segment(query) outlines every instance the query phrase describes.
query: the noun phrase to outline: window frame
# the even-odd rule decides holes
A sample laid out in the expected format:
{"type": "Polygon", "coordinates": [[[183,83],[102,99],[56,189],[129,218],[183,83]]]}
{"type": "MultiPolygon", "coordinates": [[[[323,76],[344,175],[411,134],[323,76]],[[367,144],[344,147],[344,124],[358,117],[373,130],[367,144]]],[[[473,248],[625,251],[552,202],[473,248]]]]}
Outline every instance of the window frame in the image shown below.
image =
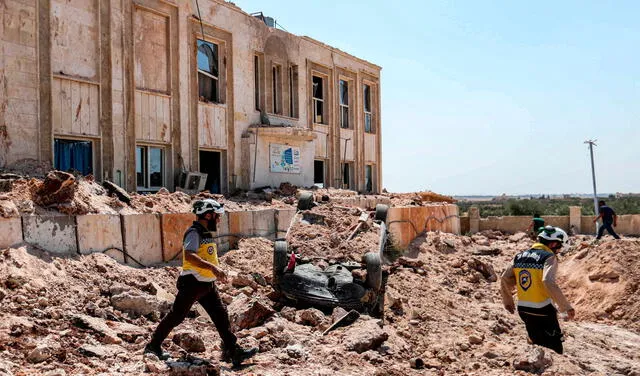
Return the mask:
{"type": "Polygon", "coordinates": [[[312,122],[315,124],[327,125],[326,117],[325,115],[326,111],[325,100],[327,78],[317,74],[312,74],[311,86],[312,88],[312,111],[313,117],[312,122]],[[321,89],[321,93],[322,97],[316,97],[315,95],[314,84],[313,80],[316,76],[320,80],[322,85],[321,89]],[[317,115],[318,104],[322,105],[321,106],[322,111],[320,122],[318,122],[318,113],[317,115]]]}
{"type": "Polygon", "coordinates": [[[282,69],[280,64],[273,63],[271,71],[272,91],[272,104],[271,113],[277,115],[283,115],[282,96],[282,69]]]}
{"type": "Polygon", "coordinates": [[[349,92],[349,81],[344,79],[339,79],[338,90],[339,103],[340,115],[340,127],[343,129],[350,129],[350,115],[349,92]],[[346,103],[343,103],[343,85],[346,91],[346,103]]]}
{"type": "Polygon", "coordinates": [[[136,144],[136,187],[137,191],[157,191],[166,185],[165,177],[166,173],[166,153],[164,147],[157,145],[136,144]],[[151,186],[151,170],[150,165],[151,155],[151,149],[156,149],[160,151],[160,160],[161,186],[151,186]],[[143,177],[143,186],[138,185],[138,152],[139,148],[143,150],[142,156],[144,161],[141,165],[143,177]]]}
{"type": "Polygon", "coordinates": [[[221,96],[220,73],[221,68],[220,65],[220,44],[218,43],[196,37],[196,64],[198,77],[197,81],[198,87],[198,100],[203,101],[201,98],[204,98],[205,102],[210,103],[222,104],[221,96]],[[199,46],[199,42],[216,46],[215,49],[215,57],[217,61],[218,76],[206,71],[200,69],[198,62],[199,46]],[[216,89],[215,91],[217,98],[210,99],[200,94],[200,75],[201,74],[208,78],[212,79],[216,89]]]}
{"type": "Polygon", "coordinates": [[[261,111],[261,97],[260,78],[261,80],[260,73],[260,57],[254,53],[254,92],[255,110],[261,111]]]}
{"type": "Polygon", "coordinates": [[[365,164],[365,176],[364,186],[365,192],[373,192],[374,190],[374,166],[371,164],[365,164]],[[368,178],[368,182],[367,179],[367,174],[369,174],[368,178]],[[370,185],[370,188],[367,186],[370,185]]]}
{"type": "Polygon", "coordinates": [[[372,85],[367,83],[363,83],[363,104],[364,122],[363,127],[365,133],[375,133],[373,110],[372,101],[372,85]],[[370,125],[367,130],[367,119],[369,119],[368,124],[370,125]],[[367,88],[368,90],[368,99],[367,96],[367,88]],[[369,108],[367,110],[367,103],[369,108]]]}

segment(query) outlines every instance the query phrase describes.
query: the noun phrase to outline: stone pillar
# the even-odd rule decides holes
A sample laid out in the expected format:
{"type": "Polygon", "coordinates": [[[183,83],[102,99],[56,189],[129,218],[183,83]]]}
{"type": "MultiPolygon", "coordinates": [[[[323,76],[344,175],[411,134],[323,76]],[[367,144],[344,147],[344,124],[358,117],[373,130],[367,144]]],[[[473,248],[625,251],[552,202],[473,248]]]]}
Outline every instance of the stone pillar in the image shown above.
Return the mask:
{"type": "Polygon", "coordinates": [[[570,226],[569,230],[573,230],[573,234],[580,234],[582,233],[581,224],[581,207],[577,206],[570,206],[569,209],[569,222],[570,226]]]}
{"type": "Polygon", "coordinates": [[[469,221],[470,225],[469,230],[472,234],[479,232],[480,223],[480,219],[479,208],[475,206],[471,206],[468,211],[469,215],[469,221]]]}

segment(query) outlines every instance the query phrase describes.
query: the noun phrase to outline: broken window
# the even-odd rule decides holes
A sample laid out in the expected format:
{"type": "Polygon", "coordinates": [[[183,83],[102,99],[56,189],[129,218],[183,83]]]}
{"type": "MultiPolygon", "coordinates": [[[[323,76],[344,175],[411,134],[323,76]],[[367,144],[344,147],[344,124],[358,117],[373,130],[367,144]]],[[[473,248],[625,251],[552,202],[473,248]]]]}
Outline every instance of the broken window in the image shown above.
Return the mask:
{"type": "Polygon", "coordinates": [[[298,94],[297,90],[298,86],[298,66],[290,66],[289,69],[289,116],[296,118],[298,117],[298,94]]]}
{"type": "Polygon", "coordinates": [[[339,83],[340,108],[340,120],[341,128],[349,128],[349,109],[348,86],[348,82],[344,80],[340,80],[339,83]]]}
{"type": "Polygon", "coordinates": [[[256,110],[260,110],[260,75],[259,58],[256,54],[254,57],[254,94],[255,108],[256,110]]]}
{"type": "Polygon", "coordinates": [[[372,121],[373,115],[372,117],[371,96],[371,86],[364,84],[364,91],[363,95],[364,99],[364,128],[365,132],[369,132],[369,133],[373,132],[372,125],[372,121]]]}
{"type": "Polygon", "coordinates": [[[312,76],[313,94],[312,92],[313,100],[313,122],[320,124],[325,124],[324,119],[324,78],[317,76],[312,76]]]}
{"type": "Polygon", "coordinates": [[[199,95],[200,100],[218,103],[220,103],[219,86],[219,66],[218,45],[213,43],[201,40],[197,40],[197,57],[198,73],[199,95]]]}
{"type": "Polygon", "coordinates": [[[373,190],[373,166],[371,165],[366,165],[365,168],[365,191],[368,192],[372,192],[373,190]]]}
{"type": "Polygon", "coordinates": [[[164,171],[163,149],[161,148],[142,146],[136,146],[136,178],[138,190],[158,189],[164,185],[164,171]]]}
{"type": "Polygon", "coordinates": [[[272,103],[273,107],[272,109],[272,113],[277,114],[282,114],[281,97],[281,67],[278,65],[274,65],[272,68],[272,103]]]}
{"type": "Polygon", "coordinates": [[[54,139],[54,167],[58,170],[72,172],[77,171],[83,175],[87,175],[93,173],[93,166],[92,141],[86,141],[59,139],[54,139]]]}

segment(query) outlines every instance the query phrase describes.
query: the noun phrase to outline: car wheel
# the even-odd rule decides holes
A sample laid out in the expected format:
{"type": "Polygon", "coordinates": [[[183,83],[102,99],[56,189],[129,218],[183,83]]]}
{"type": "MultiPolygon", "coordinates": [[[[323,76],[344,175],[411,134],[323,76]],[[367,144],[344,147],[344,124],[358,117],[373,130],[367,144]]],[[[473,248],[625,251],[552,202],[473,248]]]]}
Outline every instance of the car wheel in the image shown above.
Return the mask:
{"type": "Polygon", "coordinates": [[[314,200],[313,194],[310,192],[302,192],[300,196],[298,202],[297,209],[300,210],[308,210],[312,208],[314,200]]]}
{"type": "Polygon", "coordinates": [[[386,222],[387,217],[387,213],[389,208],[387,205],[382,204],[378,204],[376,205],[375,214],[375,220],[380,220],[378,221],[386,222]]]}
{"type": "Polygon", "coordinates": [[[288,242],[280,240],[274,243],[273,269],[273,286],[277,287],[280,278],[283,274],[288,262],[288,242]]]}
{"type": "Polygon", "coordinates": [[[364,255],[364,260],[366,267],[367,272],[366,281],[366,286],[376,291],[380,291],[382,280],[382,275],[381,260],[380,256],[376,253],[371,252],[364,255]]]}

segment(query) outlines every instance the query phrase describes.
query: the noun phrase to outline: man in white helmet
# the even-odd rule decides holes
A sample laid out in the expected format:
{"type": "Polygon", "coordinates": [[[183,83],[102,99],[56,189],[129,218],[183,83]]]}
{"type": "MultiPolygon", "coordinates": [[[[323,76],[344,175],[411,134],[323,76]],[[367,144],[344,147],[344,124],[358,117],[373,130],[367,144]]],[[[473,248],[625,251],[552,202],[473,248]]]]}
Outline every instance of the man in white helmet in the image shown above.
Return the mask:
{"type": "Polygon", "coordinates": [[[193,212],[198,218],[185,233],[183,243],[183,270],[177,281],[178,292],[171,310],[162,320],[154,332],[151,340],[146,346],[143,352],[155,354],[161,359],[168,359],[168,354],[162,352],[161,344],[171,331],[185,319],[193,304],[198,301],[207,312],[214,323],[222,340],[223,360],[230,361],[236,366],[240,365],[242,361],[256,354],[258,349],[244,350],[237,345],[237,339],[231,329],[226,307],[221,299],[214,281],[217,279],[224,283],[227,274],[218,266],[217,247],[211,232],[217,231],[217,224],[224,213],[223,205],[212,199],[197,200],[193,205],[193,212]]]}
{"type": "Polygon", "coordinates": [[[573,319],[575,315],[574,310],[556,283],[555,278],[557,273],[558,265],[556,254],[568,239],[566,232],[557,227],[547,226],[538,234],[538,242],[534,244],[532,248],[516,255],[513,262],[503,273],[501,279],[501,293],[504,306],[510,313],[514,313],[513,287],[517,285],[517,292],[518,302],[517,307],[519,315],[525,324],[529,339],[535,344],[549,348],[560,354],[563,354],[562,334],[557,317],[557,311],[553,304],[554,301],[561,312],[567,312],[567,319],[573,319]]]}

